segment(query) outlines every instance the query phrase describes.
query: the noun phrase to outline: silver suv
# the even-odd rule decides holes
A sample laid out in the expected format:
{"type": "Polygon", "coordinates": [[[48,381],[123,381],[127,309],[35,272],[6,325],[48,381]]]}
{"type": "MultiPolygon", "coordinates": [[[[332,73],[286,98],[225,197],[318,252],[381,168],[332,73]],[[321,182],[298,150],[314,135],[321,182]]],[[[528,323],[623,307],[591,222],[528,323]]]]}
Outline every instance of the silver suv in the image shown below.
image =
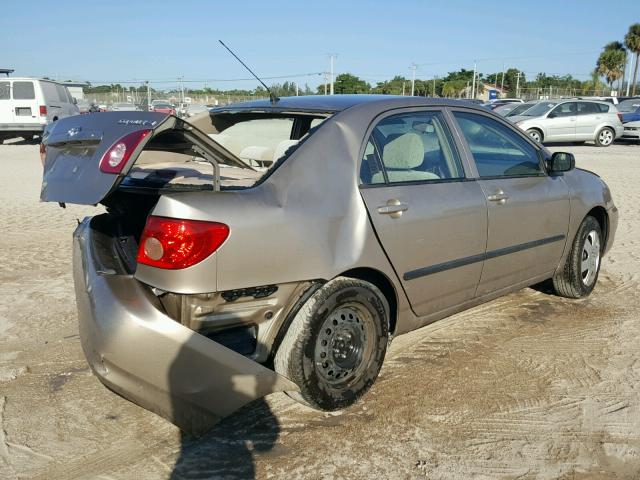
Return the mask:
{"type": "Polygon", "coordinates": [[[541,143],[566,142],[577,142],[594,141],[597,146],[604,147],[611,145],[615,139],[623,135],[623,128],[620,115],[615,106],[606,102],[577,100],[558,101],[556,106],[540,116],[532,118],[527,118],[516,122],[517,126],[523,130],[533,139],[541,143]]]}

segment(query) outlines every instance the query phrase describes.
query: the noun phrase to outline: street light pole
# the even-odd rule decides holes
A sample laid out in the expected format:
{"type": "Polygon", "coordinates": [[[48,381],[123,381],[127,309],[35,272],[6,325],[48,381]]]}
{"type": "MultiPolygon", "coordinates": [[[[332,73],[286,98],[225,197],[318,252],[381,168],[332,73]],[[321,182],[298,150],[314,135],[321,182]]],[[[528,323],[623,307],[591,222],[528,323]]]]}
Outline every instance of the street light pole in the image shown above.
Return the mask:
{"type": "Polygon", "coordinates": [[[412,71],[412,75],[411,92],[411,96],[414,96],[415,92],[415,81],[417,65],[414,63],[412,63],[411,67],[410,67],[412,71]]]}
{"type": "Polygon", "coordinates": [[[472,84],[472,94],[471,98],[474,99],[475,99],[476,95],[475,93],[476,83],[476,76],[477,66],[477,62],[474,61],[473,79],[472,84]]]}
{"type": "Polygon", "coordinates": [[[337,54],[330,54],[330,95],[334,95],[334,62],[336,56],[337,58],[337,54]]]}
{"type": "Polygon", "coordinates": [[[519,91],[519,82],[521,74],[521,73],[519,70],[517,74],[516,92],[516,98],[520,98],[519,91]]]}
{"type": "Polygon", "coordinates": [[[149,82],[147,79],[146,83],[147,91],[147,109],[150,110],[151,103],[150,96],[150,89],[149,82]]]}

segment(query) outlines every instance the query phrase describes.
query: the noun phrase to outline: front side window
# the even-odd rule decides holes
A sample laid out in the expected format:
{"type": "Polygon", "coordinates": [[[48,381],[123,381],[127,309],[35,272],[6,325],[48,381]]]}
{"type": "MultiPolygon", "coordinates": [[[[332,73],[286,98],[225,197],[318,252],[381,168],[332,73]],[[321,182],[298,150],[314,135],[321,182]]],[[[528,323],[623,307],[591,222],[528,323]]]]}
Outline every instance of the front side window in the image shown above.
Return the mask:
{"type": "Polygon", "coordinates": [[[30,100],[35,99],[35,93],[34,86],[33,82],[29,81],[26,82],[22,81],[15,81],[13,84],[13,98],[17,100],[30,100]]]}
{"type": "Polygon", "coordinates": [[[416,112],[386,117],[376,125],[367,144],[363,158],[360,172],[361,182],[365,184],[435,181],[465,178],[464,171],[456,150],[453,146],[450,133],[440,112],[432,111],[428,112],[416,112]]]}
{"type": "Polygon", "coordinates": [[[10,83],[5,81],[4,82],[0,82],[0,100],[6,100],[10,98],[10,83]]]}
{"type": "Polygon", "coordinates": [[[484,115],[457,111],[454,115],[467,142],[476,164],[480,177],[486,178],[491,177],[505,177],[538,175],[542,173],[537,151],[534,147],[517,133],[501,123],[484,115]]]}
{"type": "Polygon", "coordinates": [[[549,113],[549,118],[553,118],[562,117],[572,116],[576,115],[576,102],[566,102],[568,103],[563,103],[559,105],[549,113]]]}

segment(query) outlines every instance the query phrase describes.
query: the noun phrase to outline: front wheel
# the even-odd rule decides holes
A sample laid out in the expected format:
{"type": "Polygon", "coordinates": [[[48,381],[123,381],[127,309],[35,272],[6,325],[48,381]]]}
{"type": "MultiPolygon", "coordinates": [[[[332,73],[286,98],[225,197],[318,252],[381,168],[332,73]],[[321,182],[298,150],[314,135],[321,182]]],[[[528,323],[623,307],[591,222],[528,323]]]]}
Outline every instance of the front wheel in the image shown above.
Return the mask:
{"type": "Polygon", "coordinates": [[[542,138],[543,140],[542,134],[539,130],[535,129],[530,129],[526,131],[526,132],[529,137],[535,141],[539,143],[542,143],[542,138]]]}
{"type": "Polygon", "coordinates": [[[600,130],[596,136],[595,142],[596,146],[601,147],[606,147],[610,146],[613,142],[615,138],[615,134],[613,130],[609,127],[605,127],[600,130]]]}
{"type": "Polygon", "coordinates": [[[595,286],[598,277],[601,261],[603,237],[599,222],[593,216],[587,216],[583,221],[578,230],[565,264],[562,269],[557,272],[553,279],[554,290],[558,295],[569,298],[581,298],[589,295],[595,286]]]}
{"type": "Polygon", "coordinates": [[[327,283],[310,297],[297,313],[286,334],[274,358],[274,365],[277,372],[291,380],[299,386],[301,392],[286,392],[289,396],[311,407],[328,411],[340,409],[351,405],[369,389],[379,373],[386,351],[389,332],[389,309],[387,301],[379,289],[370,283],[350,278],[339,277],[327,283]]]}

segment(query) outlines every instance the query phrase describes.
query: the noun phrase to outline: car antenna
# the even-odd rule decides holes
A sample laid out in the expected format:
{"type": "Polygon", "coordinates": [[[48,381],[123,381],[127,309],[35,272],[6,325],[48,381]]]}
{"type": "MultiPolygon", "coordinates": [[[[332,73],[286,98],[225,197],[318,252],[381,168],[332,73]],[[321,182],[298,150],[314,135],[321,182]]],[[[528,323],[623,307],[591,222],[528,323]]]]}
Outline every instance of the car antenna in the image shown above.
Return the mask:
{"type": "Polygon", "coordinates": [[[270,89],[251,69],[221,40],[218,42],[233,55],[252,75],[259,81],[269,94],[269,96],[271,103],[276,103],[281,99],[275,95],[270,89]]]}

